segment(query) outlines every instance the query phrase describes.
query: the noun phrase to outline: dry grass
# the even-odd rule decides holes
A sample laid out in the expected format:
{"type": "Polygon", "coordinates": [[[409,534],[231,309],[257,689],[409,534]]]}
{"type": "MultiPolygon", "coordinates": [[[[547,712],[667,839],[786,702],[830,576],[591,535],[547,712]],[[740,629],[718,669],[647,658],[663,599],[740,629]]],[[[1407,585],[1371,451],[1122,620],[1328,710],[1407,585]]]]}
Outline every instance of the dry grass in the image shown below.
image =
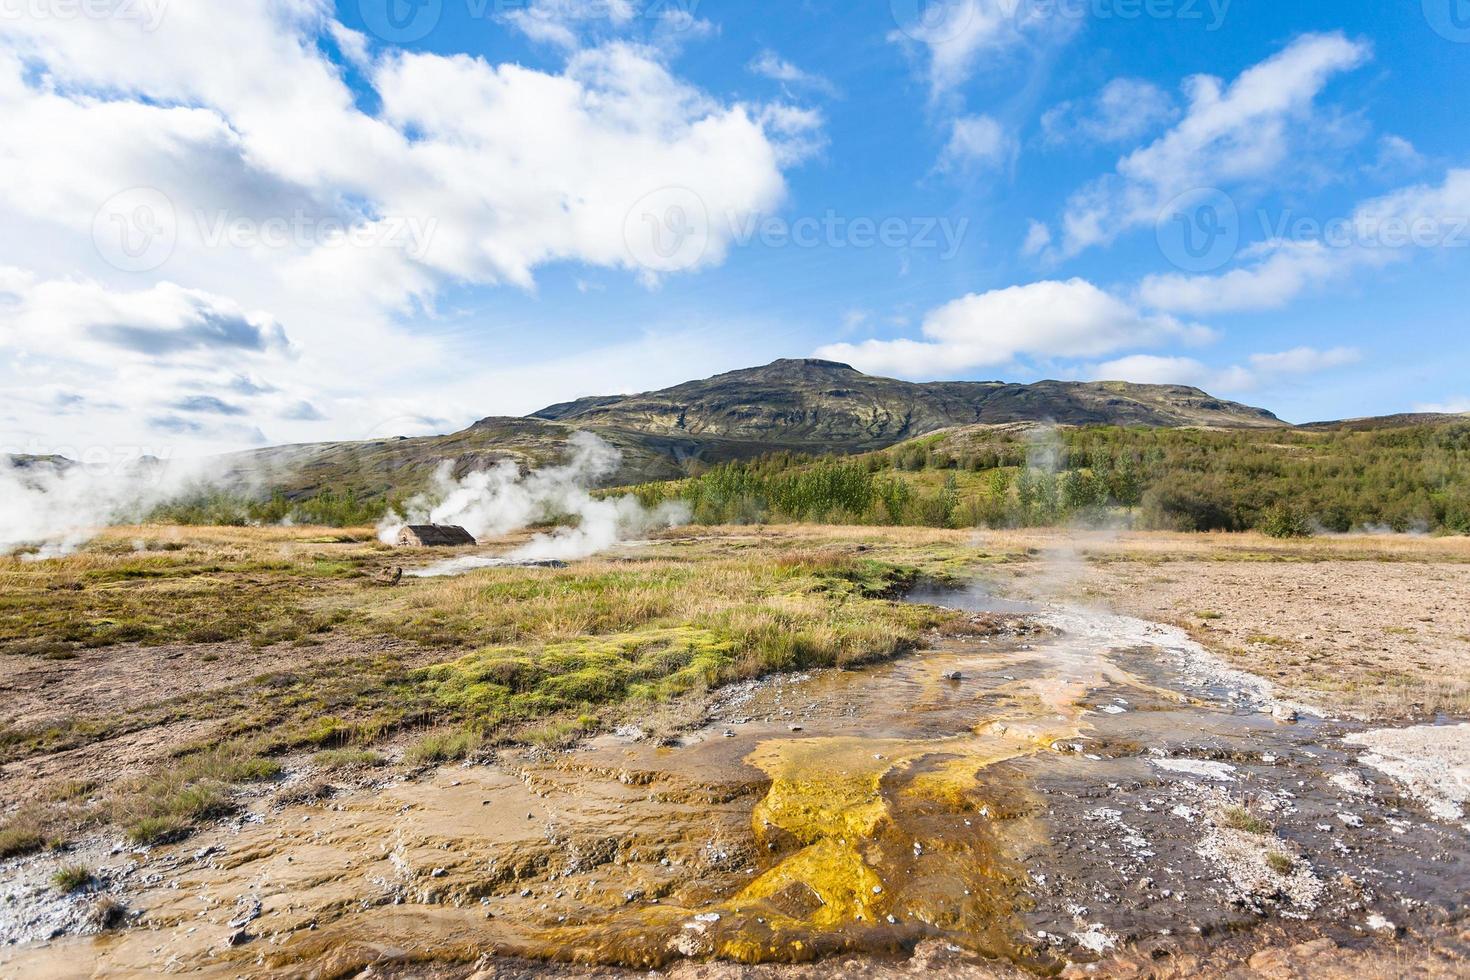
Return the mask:
{"type": "MultiPolygon", "coordinates": [[[[408,581],[389,591],[371,584],[376,569],[406,559],[365,533],[302,528],[141,528],[111,530],[76,555],[43,562],[0,562],[0,647],[17,654],[170,643],[159,670],[187,670],[217,649],[227,654],[212,675],[229,681],[180,695],[178,686],[138,682],[138,689],[168,694],[155,700],[113,698],[111,711],[75,714],[38,713],[34,727],[0,729],[0,759],[31,760],[173,725],[207,724],[220,744],[164,746],[176,755],[137,775],[59,793],[64,797],[96,796],[89,820],[115,823],[141,844],[173,839],[235,806],[242,787],[274,776],[281,756],[310,751],[322,770],[366,768],[384,762],[374,748],[405,733],[431,732],[409,747],[406,760],[413,766],[459,759],[506,738],[555,747],[626,714],[656,715],[670,702],[726,682],[783,670],[869,662],[917,646],[925,631],[960,619],[954,614],[891,602],[890,593],[919,574],[952,575],[983,560],[961,537],[922,530],[791,533],[738,532],[720,540],[680,534],[630,560],[589,561],[568,569],[489,568],[460,578],[408,581]],[[230,668],[240,644],[312,643],[332,632],[344,657],[316,657],[250,677],[230,668]]],[[[47,672],[48,683],[86,685],[97,655],[89,652],[85,664],[47,672]]],[[[33,829],[18,827],[0,840],[22,850],[39,846],[33,829]]],[[[48,799],[52,815],[75,804],[48,799]]]]}
{"type": "Polygon", "coordinates": [[[90,870],[84,866],[76,864],[71,864],[61,868],[52,876],[52,883],[56,888],[64,893],[71,894],[87,888],[93,882],[93,876],[90,870]]]}

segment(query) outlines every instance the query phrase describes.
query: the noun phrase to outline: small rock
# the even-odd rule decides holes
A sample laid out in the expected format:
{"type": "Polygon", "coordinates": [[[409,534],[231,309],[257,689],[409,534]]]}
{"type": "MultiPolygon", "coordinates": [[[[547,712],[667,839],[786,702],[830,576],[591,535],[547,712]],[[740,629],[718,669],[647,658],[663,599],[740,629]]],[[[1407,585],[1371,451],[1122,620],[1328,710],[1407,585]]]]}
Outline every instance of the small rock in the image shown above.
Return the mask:
{"type": "Polygon", "coordinates": [[[229,936],[226,941],[230,947],[238,947],[246,944],[252,941],[255,937],[247,932],[245,928],[240,928],[229,936]]]}
{"type": "Polygon", "coordinates": [[[445,876],[447,872],[445,868],[436,868],[431,871],[431,878],[441,878],[445,876]]]}
{"type": "Polygon", "coordinates": [[[943,674],[943,679],[947,681],[955,681],[955,682],[963,680],[963,674],[959,671],[954,671],[943,674]]]}

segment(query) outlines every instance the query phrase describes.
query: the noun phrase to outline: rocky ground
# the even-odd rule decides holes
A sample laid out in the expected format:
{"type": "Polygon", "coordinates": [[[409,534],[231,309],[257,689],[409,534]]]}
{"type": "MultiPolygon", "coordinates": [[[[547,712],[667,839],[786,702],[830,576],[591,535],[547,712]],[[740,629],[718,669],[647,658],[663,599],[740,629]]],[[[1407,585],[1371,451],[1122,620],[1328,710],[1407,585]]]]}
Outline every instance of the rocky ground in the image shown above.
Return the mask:
{"type": "MultiPolygon", "coordinates": [[[[828,671],[731,688],[686,717],[684,740],[665,746],[657,724],[626,726],[572,752],[504,752],[477,765],[317,773],[310,758],[289,759],[281,779],[239,792],[233,814],[181,843],[138,848],[112,830],[0,866],[0,927],[36,946],[0,948],[0,976],[145,975],[159,967],[236,975],[352,975],[454,980],[547,975],[633,977],[629,971],[464,956],[472,932],[503,953],[601,949],[615,959],[655,950],[815,935],[832,956],[811,964],[758,965],[676,959],[663,971],[672,978],[1011,977],[1028,975],[986,949],[1068,976],[1356,977],[1465,975],[1470,729],[1450,723],[1470,718],[1470,550],[1462,541],[1339,539],[1284,544],[1246,536],[1000,534],[793,528],[685,533],[625,556],[634,563],[653,553],[815,549],[891,559],[926,554],[945,569],[982,557],[981,579],[1009,596],[1072,603],[1070,610],[1037,607],[1022,635],[990,618],[963,645],[860,671],[828,671]],[[883,888],[846,889],[807,854],[846,869],[852,833],[870,833],[869,816],[886,828],[861,856],[883,888]],[[889,933],[835,926],[818,911],[834,904],[887,917],[889,933]],[[1033,907],[1000,932],[972,942],[980,922],[1001,921],[1020,876],[1033,907]],[[54,873],[84,863],[93,880],[71,896],[57,891],[54,873]],[[780,933],[741,919],[741,904],[787,917],[780,933]],[[918,926],[945,919],[961,942],[918,926]],[[1109,608],[1171,627],[1089,612],[1109,608]],[[125,909],[98,909],[104,895],[120,896],[125,909]],[[91,944],[101,925],[130,925],[91,944]]],[[[117,646],[58,661],[14,658],[3,680],[19,716],[35,720],[207,697],[263,670],[321,670],[363,641],[329,635],[319,647],[117,646]]],[[[211,738],[209,727],[183,717],[5,766],[0,792],[8,807],[72,781],[85,786],[211,738]]],[[[384,636],[375,651],[416,664],[417,653],[384,636]]],[[[1008,624],[1019,608],[976,594],[1008,624]]]]}
{"type": "Polygon", "coordinates": [[[1398,537],[1342,537],[1283,543],[1252,535],[1199,535],[1007,532],[981,536],[982,542],[1035,550],[1028,560],[1007,565],[997,579],[1005,591],[1032,597],[1062,597],[1180,626],[1220,657],[1270,679],[1300,700],[1321,702],[1362,718],[1399,719],[1470,715],[1470,548],[1464,540],[1398,537]]]}

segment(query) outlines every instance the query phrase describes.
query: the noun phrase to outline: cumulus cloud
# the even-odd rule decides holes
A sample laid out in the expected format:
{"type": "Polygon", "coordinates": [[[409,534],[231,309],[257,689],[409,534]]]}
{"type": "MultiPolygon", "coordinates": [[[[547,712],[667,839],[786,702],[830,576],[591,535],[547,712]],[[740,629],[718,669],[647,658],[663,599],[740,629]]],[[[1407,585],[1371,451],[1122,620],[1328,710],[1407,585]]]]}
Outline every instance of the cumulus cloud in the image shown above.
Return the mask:
{"type": "Polygon", "coordinates": [[[1185,83],[1188,106],[1183,118],[1159,139],[1121,159],[1115,171],[1080,190],[1069,199],[1063,219],[1059,257],[1069,257],[1093,246],[1109,244],[1128,229],[1153,224],[1166,204],[1183,192],[1202,187],[1229,187],[1279,174],[1289,164],[1292,151],[1317,130],[1327,128],[1316,102],[1332,78],[1365,64],[1371,53],[1368,45],[1335,33],[1302,36],[1272,57],[1244,71],[1230,85],[1215,76],[1195,75],[1185,83]]]}
{"type": "Polygon", "coordinates": [[[902,22],[888,39],[920,53],[923,58],[932,96],[936,98],[960,86],[971,77],[984,56],[996,56],[1023,45],[1065,39],[1078,30],[1080,18],[1061,16],[1039,4],[1017,3],[1012,0],[948,0],[943,3],[917,4],[915,20],[902,22]]]}
{"type": "Polygon", "coordinates": [[[951,375],[967,368],[1004,365],[1021,355],[1045,359],[1095,357],[1129,347],[1144,347],[1166,342],[1203,342],[1212,336],[1205,328],[1181,322],[1167,315],[1145,314],[1125,301],[1080,278],[1066,281],[1045,281],[965,296],[928,313],[921,327],[924,339],[870,340],[859,344],[841,343],[820,348],[816,356],[847,362],[872,373],[891,373],[907,377],[951,375]]]}
{"type": "Polygon", "coordinates": [[[1139,285],[1140,300],[1155,308],[1192,314],[1279,309],[1305,292],[1344,280],[1359,271],[1405,261],[1424,249],[1470,249],[1470,170],[1454,170],[1439,184],[1406,188],[1361,204],[1346,219],[1313,223],[1314,237],[1302,239],[1274,238],[1251,247],[1242,256],[1242,266],[1217,275],[1189,276],[1177,274],[1149,276],[1139,285]]]}
{"type": "Polygon", "coordinates": [[[1092,144],[1109,144],[1135,141],[1176,118],[1178,113],[1171,96],[1155,84],[1142,79],[1120,78],[1111,81],[1093,98],[1064,102],[1047,111],[1041,121],[1044,141],[1050,145],[1059,146],[1075,143],[1092,144]]]}
{"type": "MultiPolygon", "coordinates": [[[[441,286],[508,284],[534,290],[539,268],[566,261],[622,271],[648,281],[721,263],[743,218],[775,210],[786,194],[785,170],[821,147],[821,117],[807,109],[718,99],[676,76],[663,50],[584,31],[560,70],[543,71],[471,57],[385,49],[337,23],[326,0],[193,0],[173,4],[151,32],[119,18],[19,18],[0,38],[0,202],[0,267],[20,266],[42,287],[21,283],[26,305],[65,291],[71,305],[57,303],[71,361],[93,363],[105,348],[117,356],[103,377],[67,376],[129,407],[174,396],[189,385],[224,384],[224,361],[271,360],[249,370],[280,396],[259,401],[260,416],[298,436],[331,433],[324,421],[288,408],[308,398],[322,416],[340,412],[354,390],[383,390],[385,404],[412,378],[452,359],[453,340],[440,331],[407,331],[403,323],[430,321],[441,286]],[[175,241],[155,272],[113,268],[94,244],[95,218],[140,188],[175,241]],[[629,224],[667,211],[658,195],[672,187],[693,196],[709,214],[708,241],[687,264],[654,270],[630,243],[629,224]],[[324,53],[335,48],[353,65],[354,78],[324,53]]],[[[55,333],[28,329],[4,338],[13,357],[0,368],[7,389],[53,373],[63,347],[55,333]]],[[[623,3],[538,2],[523,12],[550,24],[575,23],[595,6],[606,25],[629,27],[623,3]]],[[[485,386],[469,376],[433,396],[435,416],[467,414],[485,386]]],[[[27,432],[49,429],[49,418],[0,396],[0,409],[23,414],[27,432]]],[[[169,413],[153,410],[118,416],[111,424],[120,432],[169,413]]],[[[0,280],[0,315],[22,325],[26,318],[0,280]]],[[[662,15],[648,18],[651,32],[701,29],[662,15]]],[[[135,207],[107,217],[131,219],[135,207]]]]}
{"type": "Polygon", "coordinates": [[[1096,365],[1085,372],[1086,376],[1099,380],[1118,380],[1146,384],[1177,384],[1224,392],[1244,392],[1287,377],[1312,374],[1356,363],[1361,359],[1361,352],[1352,348],[1317,349],[1308,347],[1299,347],[1285,352],[1252,354],[1245,364],[1216,368],[1190,357],[1137,354],[1096,365]]]}
{"type": "Polygon", "coordinates": [[[13,343],[37,346],[62,343],[66,354],[75,355],[91,349],[100,360],[130,355],[152,362],[218,352],[261,354],[290,347],[283,327],[264,311],[246,311],[230,299],[164,281],[148,289],[125,292],[112,291],[97,282],[76,280],[39,281],[20,269],[5,269],[0,275],[9,285],[0,304],[0,319],[13,343]]]}

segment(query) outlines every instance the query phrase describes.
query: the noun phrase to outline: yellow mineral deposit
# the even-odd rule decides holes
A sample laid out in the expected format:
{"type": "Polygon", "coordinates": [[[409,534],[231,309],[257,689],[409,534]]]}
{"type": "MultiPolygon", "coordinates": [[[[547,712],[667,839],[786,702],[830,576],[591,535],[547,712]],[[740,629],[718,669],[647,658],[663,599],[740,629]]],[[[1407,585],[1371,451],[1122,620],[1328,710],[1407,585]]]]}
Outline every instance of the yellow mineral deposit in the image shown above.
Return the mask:
{"type": "Polygon", "coordinates": [[[930,935],[984,954],[1030,960],[1015,916],[1025,903],[1023,853],[1048,833],[1029,788],[1003,765],[1078,738],[1089,728],[1086,701],[1102,689],[1178,699],[1117,667],[1103,649],[1058,642],[1037,651],[965,642],[898,664],[818,675],[779,689],[821,705],[801,732],[781,722],[781,700],[749,709],[767,715],[723,739],[717,725],[676,749],[605,740],[563,757],[508,756],[495,766],[456,767],[312,806],[290,806],[257,822],[209,831],[178,850],[162,880],[139,900],[147,925],[104,939],[71,939],[23,954],[26,972],[144,977],[164,968],[203,975],[351,973],[392,949],[424,960],[472,960],[486,952],[649,968],[685,956],[714,955],[741,961],[797,961],[839,951],[892,952],[930,935]],[[962,691],[941,676],[960,668],[1015,672],[962,691]]]}

